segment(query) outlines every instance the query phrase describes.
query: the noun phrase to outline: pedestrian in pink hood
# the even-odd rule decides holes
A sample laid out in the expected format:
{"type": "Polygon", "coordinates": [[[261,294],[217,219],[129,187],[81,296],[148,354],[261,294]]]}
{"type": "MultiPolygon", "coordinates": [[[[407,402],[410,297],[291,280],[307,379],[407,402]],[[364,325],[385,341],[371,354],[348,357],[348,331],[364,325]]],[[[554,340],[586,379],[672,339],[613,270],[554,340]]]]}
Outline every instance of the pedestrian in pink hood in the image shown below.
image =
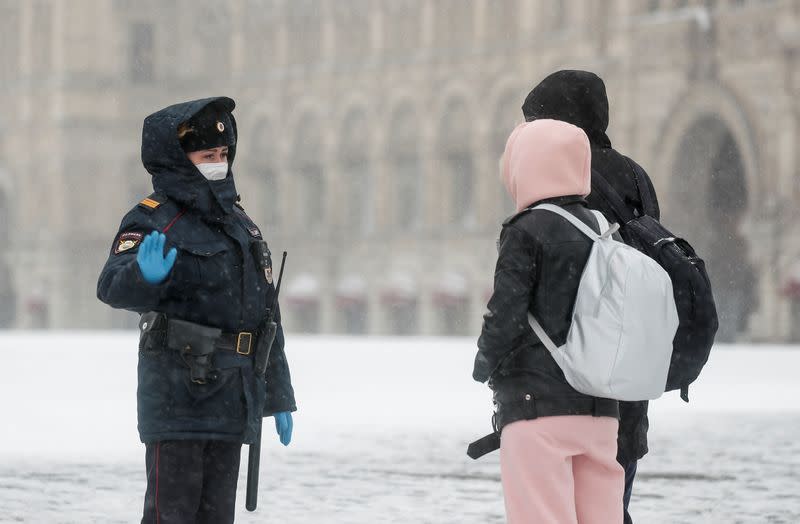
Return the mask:
{"type": "MultiPolygon", "coordinates": [[[[473,378],[488,383],[494,394],[495,420],[499,435],[501,475],[509,524],[538,523],[617,524],[623,521],[622,502],[625,474],[616,460],[619,408],[618,401],[581,394],[568,384],[561,369],[530,327],[527,315],[533,314],[558,346],[565,342],[580,282],[593,242],[570,223],[554,213],[530,208],[543,203],[560,206],[600,234],[600,224],[585,203],[591,187],[591,149],[586,133],[574,125],[560,121],[543,119],[519,125],[509,137],[501,163],[501,177],[518,213],[504,223],[500,236],[494,286],[478,345],[473,378]]],[[[485,445],[480,452],[471,454],[474,458],[497,448],[496,438],[493,445],[485,445]]],[[[489,437],[475,443],[492,441],[489,437]]]]}
{"type": "Polygon", "coordinates": [[[591,153],[588,137],[580,128],[564,122],[553,120],[539,120],[518,125],[509,137],[501,164],[501,177],[509,194],[516,205],[516,211],[519,212],[534,203],[545,199],[564,196],[575,195],[585,197],[591,192],[591,153]]]}

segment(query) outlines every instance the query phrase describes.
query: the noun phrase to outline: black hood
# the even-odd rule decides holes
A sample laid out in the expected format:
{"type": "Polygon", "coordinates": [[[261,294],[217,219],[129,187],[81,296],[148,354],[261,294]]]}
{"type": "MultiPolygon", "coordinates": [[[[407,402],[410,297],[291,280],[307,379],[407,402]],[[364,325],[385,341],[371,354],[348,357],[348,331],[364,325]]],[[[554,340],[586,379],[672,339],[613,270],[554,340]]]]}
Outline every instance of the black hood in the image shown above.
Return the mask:
{"type": "Polygon", "coordinates": [[[541,119],[552,119],[564,121],[582,128],[588,136],[592,145],[610,148],[612,143],[606,134],[609,122],[609,104],[603,80],[594,73],[577,70],[562,70],[549,75],[534,88],[525,99],[522,109],[526,121],[541,119]]]}
{"type": "MultiPolygon", "coordinates": [[[[229,113],[235,108],[235,102],[229,97],[211,97],[172,105],[152,114],[145,118],[143,126],[141,154],[143,165],[153,178],[153,186],[155,190],[163,193],[186,206],[200,211],[203,215],[216,220],[221,219],[232,212],[237,195],[233,177],[232,166],[236,150],[236,145],[229,146],[228,160],[229,170],[227,177],[219,181],[208,181],[188,158],[179,141],[177,129],[180,124],[188,120],[208,105],[216,104],[229,113]]],[[[231,114],[234,136],[238,138],[235,120],[231,114]]]]}

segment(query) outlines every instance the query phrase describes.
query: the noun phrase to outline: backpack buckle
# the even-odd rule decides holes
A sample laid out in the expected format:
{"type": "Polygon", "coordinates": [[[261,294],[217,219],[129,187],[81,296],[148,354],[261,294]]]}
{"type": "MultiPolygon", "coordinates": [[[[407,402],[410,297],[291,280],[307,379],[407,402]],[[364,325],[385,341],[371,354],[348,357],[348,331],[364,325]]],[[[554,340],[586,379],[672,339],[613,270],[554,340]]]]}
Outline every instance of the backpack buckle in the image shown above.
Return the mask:
{"type": "Polygon", "coordinates": [[[600,235],[601,239],[605,240],[609,238],[620,229],[620,225],[617,223],[615,223],[610,226],[608,230],[600,235]]]}

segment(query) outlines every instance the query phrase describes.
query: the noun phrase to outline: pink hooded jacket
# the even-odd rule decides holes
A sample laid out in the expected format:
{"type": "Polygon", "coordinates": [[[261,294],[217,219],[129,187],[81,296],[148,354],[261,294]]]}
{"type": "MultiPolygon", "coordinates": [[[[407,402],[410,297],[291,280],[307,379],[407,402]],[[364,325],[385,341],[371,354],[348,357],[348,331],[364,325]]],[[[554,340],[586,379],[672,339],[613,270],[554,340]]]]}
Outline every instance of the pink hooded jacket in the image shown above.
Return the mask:
{"type": "Polygon", "coordinates": [[[541,200],[555,197],[576,195],[587,196],[591,190],[591,153],[589,139],[583,130],[571,124],[556,120],[543,119],[521,124],[514,129],[507,142],[501,163],[501,177],[506,188],[514,202],[518,212],[541,200]]]}

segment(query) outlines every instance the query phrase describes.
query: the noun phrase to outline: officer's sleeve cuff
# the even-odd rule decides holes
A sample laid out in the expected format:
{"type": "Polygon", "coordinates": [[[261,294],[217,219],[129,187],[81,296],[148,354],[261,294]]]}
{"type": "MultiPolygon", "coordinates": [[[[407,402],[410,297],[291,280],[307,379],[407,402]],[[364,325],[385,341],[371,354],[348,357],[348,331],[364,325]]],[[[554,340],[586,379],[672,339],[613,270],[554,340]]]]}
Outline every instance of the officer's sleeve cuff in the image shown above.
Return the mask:
{"type": "Polygon", "coordinates": [[[136,260],[133,260],[128,269],[130,280],[136,288],[136,292],[149,304],[156,305],[164,298],[166,292],[172,281],[171,272],[160,284],[152,284],[146,281],[143,276],[136,260]]]}

